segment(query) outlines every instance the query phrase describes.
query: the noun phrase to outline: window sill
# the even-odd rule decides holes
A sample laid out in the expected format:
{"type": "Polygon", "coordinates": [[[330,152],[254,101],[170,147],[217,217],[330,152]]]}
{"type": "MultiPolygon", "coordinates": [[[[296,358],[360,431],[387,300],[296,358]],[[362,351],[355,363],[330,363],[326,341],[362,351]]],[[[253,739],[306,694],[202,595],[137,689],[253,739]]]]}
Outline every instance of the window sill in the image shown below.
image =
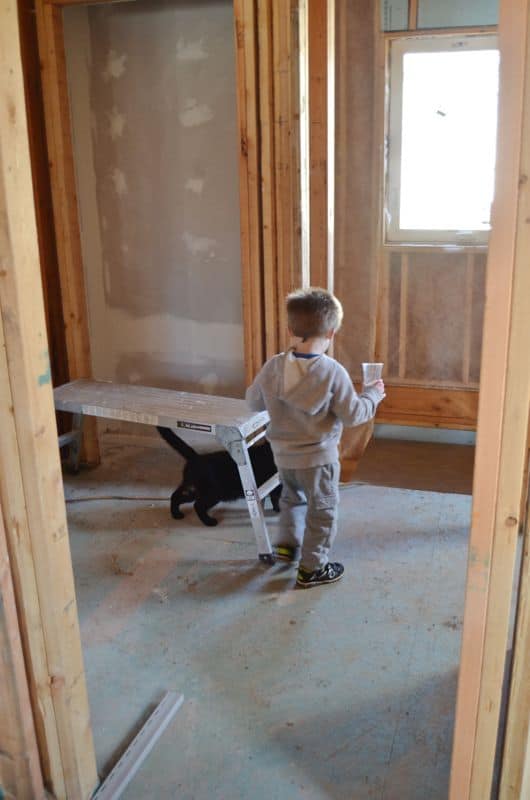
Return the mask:
{"type": "Polygon", "coordinates": [[[469,252],[484,253],[488,252],[488,244],[462,244],[440,243],[416,243],[394,242],[383,242],[382,247],[383,251],[402,252],[414,252],[427,251],[432,252],[455,253],[469,252]]]}

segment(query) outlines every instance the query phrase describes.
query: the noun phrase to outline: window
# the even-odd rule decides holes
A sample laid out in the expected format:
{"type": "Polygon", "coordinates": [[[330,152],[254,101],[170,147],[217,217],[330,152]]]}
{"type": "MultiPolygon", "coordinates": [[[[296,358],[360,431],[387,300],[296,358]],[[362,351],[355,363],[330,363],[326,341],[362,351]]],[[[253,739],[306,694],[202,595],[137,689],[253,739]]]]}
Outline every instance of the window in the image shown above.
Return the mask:
{"type": "Polygon", "coordinates": [[[474,36],[470,35],[398,39],[390,45],[390,103],[388,123],[388,153],[386,199],[386,242],[486,244],[490,229],[490,210],[493,197],[496,144],[499,56],[495,36],[474,36]]]}

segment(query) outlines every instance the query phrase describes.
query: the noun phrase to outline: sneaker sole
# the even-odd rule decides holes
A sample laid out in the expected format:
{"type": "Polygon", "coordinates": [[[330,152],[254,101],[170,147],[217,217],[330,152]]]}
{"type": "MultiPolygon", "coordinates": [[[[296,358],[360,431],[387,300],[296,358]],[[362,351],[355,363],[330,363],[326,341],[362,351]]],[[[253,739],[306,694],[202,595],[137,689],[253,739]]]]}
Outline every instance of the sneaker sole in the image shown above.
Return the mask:
{"type": "Polygon", "coordinates": [[[343,572],[342,574],[332,579],[328,579],[320,581],[308,582],[300,581],[297,577],[296,585],[300,587],[305,589],[332,584],[339,581],[343,578],[343,572]]]}

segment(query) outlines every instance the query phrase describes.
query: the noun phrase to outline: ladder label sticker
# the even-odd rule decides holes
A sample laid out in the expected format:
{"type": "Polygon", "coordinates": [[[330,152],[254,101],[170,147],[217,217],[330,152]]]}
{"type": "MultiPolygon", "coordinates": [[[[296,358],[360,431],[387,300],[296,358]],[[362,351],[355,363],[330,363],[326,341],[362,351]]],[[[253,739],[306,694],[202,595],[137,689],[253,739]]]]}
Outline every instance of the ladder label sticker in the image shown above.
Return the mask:
{"type": "Polygon", "coordinates": [[[245,489],[245,498],[247,502],[251,518],[257,517],[259,516],[259,512],[256,492],[252,489],[245,489]]]}
{"type": "Polygon", "coordinates": [[[177,428],[192,430],[207,433],[212,433],[214,430],[214,426],[206,424],[201,423],[197,423],[182,421],[177,422],[177,428]]]}

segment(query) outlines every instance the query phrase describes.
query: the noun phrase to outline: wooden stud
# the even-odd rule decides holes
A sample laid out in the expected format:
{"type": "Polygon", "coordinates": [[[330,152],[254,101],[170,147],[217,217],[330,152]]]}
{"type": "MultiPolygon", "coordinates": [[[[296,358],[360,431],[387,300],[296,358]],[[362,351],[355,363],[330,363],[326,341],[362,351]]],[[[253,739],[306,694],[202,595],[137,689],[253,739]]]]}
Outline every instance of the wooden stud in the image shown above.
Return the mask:
{"type": "Polygon", "coordinates": [[[309,0],[299,0],[298,32],[299,36],[299,85],[300,107],[300,195],[301,259],[301,284],[304,288],[311,284],[311,268],[310,264],[311,254],[310,248],[311,234],[311,181],[310,148],[311,143],[310,128],[310,88],[309,73],[310,69],[309,54],[309,0]]]}
{"type": "Polygon", "coordinates": [[[275,120],[273,64],[273,9],[271,0],[261,0],[258,4],[257,31],[258,37],[259,72],[259,117],[261,172],[261,190],[263,258],[263,279],[265,322],[264,330],[265,340],[265,357],[269,358],[278,351],[278,300],[277,281],[278,277],[276,211],[275,150],[275,120]]]}
{"type": "Polygon", "coordinates": [[[379,247],[379,264],[378,273],[377,296],[376,328],[375,347],[375,360],[382,362],[387,365],[388,359],[389,314],[390,302],[390,260],[388,254],[379,247]]]}
{"type": "Polygon", "coordinates": [[[312,285],[326,288],[332,284],[328,261],[328,23],[327,0],[307,0],[308,14],[309,133],[309,162],[310,166],[309,181],[310,239],[310,280],[312,285]]]}
{"type": "Polygon", "coordinates": [[[3,797],[12,798],[32,798],[43,800],[45,796],[29,694],[19,629],[2,512],[0,506],[0,788],[4,791],[3,797]]]}
{"type": "Polygon", "coordinates": [[[327,283],[321,284],[331,292],[334,288],[335,254],[335,151],[336,144],[335,140],[336,88],[336,49],[335,45],[336,29],[335,0],[327,0],[327,17],[326,21],[327,31],[326,66],[327,76],[326,101],[325,113],[327,122],[327,155],[326,159],[327,189],[326,266],[326,277],[327,283]]]}
{"type": "Polygon", "coordinates": [[[489,252],[473,504],[465,610],[450,791],[450,800],[483,800],[490,795],[497,737],[508,634],[512,588],[526,447],[530,394],[530,363],[528,359],[528,321],[530,317],[530,273],[528,269],[530,238],[527,221],[530,214],[530,83],[528,54],[530,43],[528,0],[501,0],[499,33],[501,57],[499,131],[493,221],[489,252]]]}
{"type": "Polygon", "coordinates": [[[46,779],[57,798],[88,798],[97,782],[97,777],[80,641],[57,440],[40,273],[19,40],[17,7],[13,0],[4,0],[0,36],[0,251],[0,307],[2,331],[0,369],[0,387],[9,407],[1,413],[0,464],[2,503],[5,516],[22,629],[25,642],[34,713],[40,720],[37,731],[40,754],[46,779]]]}
{"type": "MultiPolygon", "coordinates": [[[[289,279],[282,284],[284,293],[290,290],[304,285],[302,265],[302,185],[301,162],[301,104],[302,100],[300,83],[301,69],[300,24],[300,0],[291,0],[291,21],[290,36],[286,45],[290,50],[288,58],[290,77],[290,99],[289,103],[290,115],[289,150],[291,200],[290,208],[291,216],[291,225],[290,258],[288,266],[289,279]]],[[[286,320],[284,315],[282,331],[286,328],[286,320]]],[[[281,138],[285,141],[285,136],[281,138]]]]}
{"type": "Polygon", "coordinates": [[[238,90],[237,94],[240,141],[240,210],[243,299],[243,312],[246,379],[249,384],[262,365],[265,358],[263,292],[263,260],[261,242],[261,175],[260,170],[258,112],[258,60],[256,31],[257,19],[254,0],[234,0],[237,77],[238,90]]]}
{"type": "Polygon", "coordinates": [[[277,265],[276,295],[278,335],[278,349],[286,348],[287,344],[287,326],[285,310],[285,297],[288,292],[301,285],[300,192],[299,99],[298,40],[298,1],[292,0],[287,4],[282,0],[273,0],[273,35],[274,71],[273,76],[275,132],[275,170],[277,265]]]}
{"type": "Polygon", "coordinates": [[[272,0],[273,66],[272,82],[274,99],[274,139],[275,143],[274,184],[276,215],[276,260],[275,293],[277,337],[276,351],[284,349],[288,344],[287,339],[285,305],[285,296],[290,288],[290,265],[292,253],[293,223],[292,205],[293,199],[291,169],[291,133],[293,124],[292,97],[291,93],[292,11],[291,4],[277,0],[272,0]]]}
{"type": "Polygon", "coordinates": [[[470,380],[471,349],[473,316],[473,296],[474,274],[474,253],[468,253],[466,260],[466,288],[465,317],[462,366],[462,382],[467,385],[470,380]]]}
{"type": "Polygon", "coordinates": [[[41,265],[52,374],[54,385],[60,385],[69,381],[69,374],[61,293],[51,191],[49,161],[47,152],[41,77],[41,69],[39,57],[34,0],[19,0],[19,13],[22,59],[23,63],[30,148],[41,265]]]}
{"type": "Polygon", "coordinates": [[[398,373],[400,378],[404,378],[406,374],[407,363],[406,359],[407,349],[408,286],[409,259],[407,254],[403,254],[401,260],[400,306],[399,329],[399,362],[398,373]]]}
{"type": "Polygon", "coordinates": [[[386,78],[386,46],[381,33],[381,4],[376,4],[373,17],[374,57],[374,94],[373,127],[374,133],[372,179],[375,215],[374,230],[374,244],[373,249],[376,267],[376,278],[373,291],[373,323],[370,333],[370,352],[374,352],[374,359],[387,363],[388,351],[389,282],[390,278],[390,255],[383,247],[385,233],[384,228],[384,165],[385,119],[386,110],[384,100],[386,96],[385,84],[386,78]]]}
{"type": "MultiPolygon", "coordinates": [[[[61,8],[47,4],[42,0],[36,0],[37,25],[42,74],[45,119],[53,204],[61,292],[69,376],[70,380],[91,377],[92,373],[84,275],[79,225],[73,149],[72,144],[61,8]]],[[[99,463],[99,452],[95,422],[91,420],[84,431],[84,460],[91,464],[99,463]]]]}
{"type": "Polygon", "coordinates": [[[5,511],[5,524],[20,620],[19,621],[28,671],[28,679],[43,770],[46,783],[64,792],[64,784],[53,702],[49,679],[44,633],[41,623],[41,616],[31,538],[24,494],[23,482],[19,458],[17,437],[13,414],[14,403],[10,385],[3,328],[0,323],[0,439],[2,446],[1,463],[10,464],[9,469],[0,469],[0,499],[5,511]]]}
{"type": "Polygon", "coordinates": [[[530,663],[528,657],[530,649],[530,521],[527,514],[525,522],[524,537],[524,546],[514,647],[514,653],[506,730],[503,753],[499,800],[519,800],[530,796],[530,663]]]}
{"type": "Polygon", "coordinates": [[[408,27],[409,31],[416,31],[418,24],[418,7],[419,3],[418,0],[409,0],[408,19],[408,27]]]}

